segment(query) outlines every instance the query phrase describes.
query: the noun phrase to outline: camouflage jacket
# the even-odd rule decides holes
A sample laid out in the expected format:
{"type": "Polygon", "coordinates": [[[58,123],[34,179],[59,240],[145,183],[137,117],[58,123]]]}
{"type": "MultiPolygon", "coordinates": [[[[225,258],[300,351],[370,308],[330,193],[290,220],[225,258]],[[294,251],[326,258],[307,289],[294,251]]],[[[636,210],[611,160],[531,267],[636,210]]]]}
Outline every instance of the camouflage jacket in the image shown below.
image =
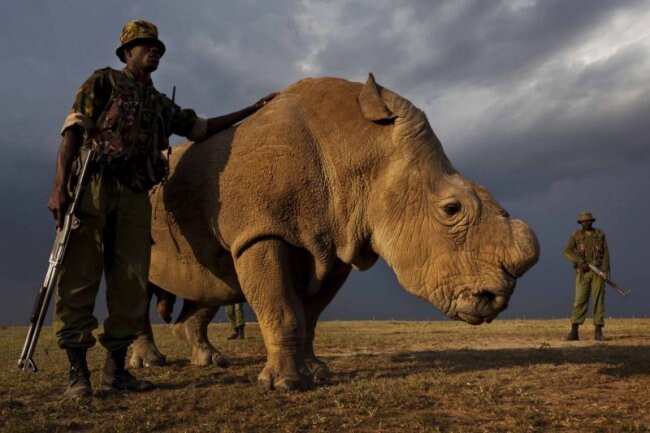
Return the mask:
{"type": "Polygon", "coordinates": [[[564,256],[576,266],[583,261],[582,255],[588,261],[603,271],[608,273],[610,271],[609,254],[606,238],[602,230],[593,228],[591,231],[581,230],[576,230],[569,239],[564,251],[564,256]]]}
{"type": "Polygon", "coordinates": [[[83,127],[85,137],[84,146],[92,146],[98,151],[104,172],[126,185],[137,191],[146,191],[166,178],[168,171],[168,163],[163,152],[169,147],[168,138],[172,133],[194,139],[201,138],[205,133],[206,121],[198,117],[193,110],[180,108],[167,97],[155,89],[150,79],[146,85],[136,82],[127,68],[120,71],[109,68],[104,68],[94,72],[77,91],[72,108],[63,125],[62,133],[73,124],[83,127]]]}

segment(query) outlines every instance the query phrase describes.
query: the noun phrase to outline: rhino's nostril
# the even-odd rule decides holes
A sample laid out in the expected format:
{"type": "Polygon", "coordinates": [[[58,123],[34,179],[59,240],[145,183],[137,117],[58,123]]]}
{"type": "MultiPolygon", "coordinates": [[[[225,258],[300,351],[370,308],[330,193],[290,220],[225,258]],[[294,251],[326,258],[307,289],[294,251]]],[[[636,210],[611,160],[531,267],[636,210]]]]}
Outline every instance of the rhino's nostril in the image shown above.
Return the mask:
{"type": "Polygon", "coordinates": [[[493,301],[495,300],[496,296],[495,294],[491,292],[486,290],[482,290],[478,295],[481,299],[485,301],[489,304],[493,301]]]}

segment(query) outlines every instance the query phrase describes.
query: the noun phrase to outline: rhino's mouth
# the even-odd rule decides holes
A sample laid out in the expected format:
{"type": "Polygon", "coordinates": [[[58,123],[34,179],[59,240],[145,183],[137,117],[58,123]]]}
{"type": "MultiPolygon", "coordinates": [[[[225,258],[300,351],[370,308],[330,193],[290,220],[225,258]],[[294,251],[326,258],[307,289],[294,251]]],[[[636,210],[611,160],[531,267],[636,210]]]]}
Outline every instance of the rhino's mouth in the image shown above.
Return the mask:
{"type": "Polygon", "coordinates": [[[496,289],[484,288],[472,290],[468,289],[462,290],[455,300],[454,307],[449,311],[448,315],[454,319],[463,321],[475,325],[485,322],[489,323],[497,317],[500,312],[506,309],[514,287],[496,289]]]}

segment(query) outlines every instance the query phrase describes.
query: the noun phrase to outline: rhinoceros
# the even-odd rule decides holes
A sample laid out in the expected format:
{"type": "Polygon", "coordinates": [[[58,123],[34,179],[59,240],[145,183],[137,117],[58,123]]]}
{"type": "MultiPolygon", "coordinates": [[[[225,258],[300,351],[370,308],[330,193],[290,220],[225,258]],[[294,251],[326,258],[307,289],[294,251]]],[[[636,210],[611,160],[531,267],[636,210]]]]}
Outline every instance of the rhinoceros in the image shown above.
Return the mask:
{"type": "MultiPolygon", "coordinates": [[[[327,365],[315,355],[313,345],[317,320],[353,269],[366,270],[382,256],[407,292],[427,300],[450,317],[474,324],[491,321],[508,306],[517,279],[538,260],[539,246],[533,231],[521,220],[511,219],[485,188],[466,179],[453,168],[423,112],[406,99],[377,84],[371,73],[364,85],[336,78],[306,78],[284,89],[272,102],[239,125],[201,141],[182,144],[171,155],[169,180],[152,194],[152,255],[150,282],[186,300],[172,331],[192,347],[192,364],[226,364],[223,355],[207,340],[207,326],[220,306],[247,301],[256,314],[268,357],[258,380],[269,389],[304,389],[331,376],[327,365]]],[[[149,331],[135,340],[131,366],[138,366],[161,358],[149,331]]]]}

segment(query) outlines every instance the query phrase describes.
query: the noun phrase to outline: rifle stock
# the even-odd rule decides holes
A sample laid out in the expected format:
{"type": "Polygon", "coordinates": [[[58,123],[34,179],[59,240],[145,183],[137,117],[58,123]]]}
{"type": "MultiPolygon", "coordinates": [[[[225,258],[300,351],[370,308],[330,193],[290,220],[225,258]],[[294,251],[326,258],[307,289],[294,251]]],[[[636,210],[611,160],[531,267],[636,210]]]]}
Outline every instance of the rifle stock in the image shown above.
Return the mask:
{"type": "Polygon", "coordinates": [[[593,264],[587,260],[583,254],[576,252],[577,255],[584,260],[588,267],[593,272],[601,278],[611,287],[615,289],[621,296],[626,297],[631,293],[630,290],[625,289],[621,287],[609,278],[606,273],[601,270],[593,264]]]}
{"type": "Polygon", "coordinates": [[[591,263],[587,262],[588,267],[597,275],[605,281],[609,285],[613,288],[620,294],[624,297],[628,296],[630,293],[630,291],[619,286],[613,281],[601,270],[591,263]]]}

